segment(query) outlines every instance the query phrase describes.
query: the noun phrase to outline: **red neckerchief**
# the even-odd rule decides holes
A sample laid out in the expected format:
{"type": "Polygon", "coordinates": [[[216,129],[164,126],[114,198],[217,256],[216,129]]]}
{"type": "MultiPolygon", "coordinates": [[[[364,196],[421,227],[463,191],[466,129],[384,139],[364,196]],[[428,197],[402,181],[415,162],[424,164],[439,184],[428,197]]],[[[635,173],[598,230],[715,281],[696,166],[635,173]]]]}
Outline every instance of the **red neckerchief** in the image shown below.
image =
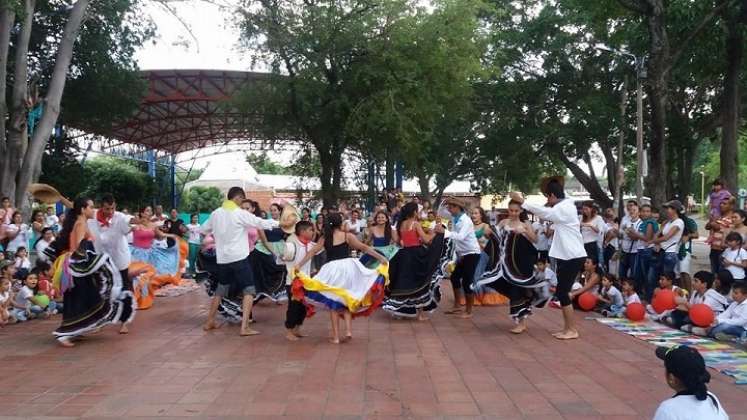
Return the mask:
{"type": "Polygon", "coordinates": [[[306,239],[299,237],[296,238],[300,241],[299,242],[306,246],[307,245],[312,241],[310,239],[306,239]]]}
{"type": "Polygon", "coordinates": [[[109,227],[110,225],[110,221],[111,219],[106,218],[101,210],[96,211],[96,218],[99,223],[102,227],[109,227]]]}

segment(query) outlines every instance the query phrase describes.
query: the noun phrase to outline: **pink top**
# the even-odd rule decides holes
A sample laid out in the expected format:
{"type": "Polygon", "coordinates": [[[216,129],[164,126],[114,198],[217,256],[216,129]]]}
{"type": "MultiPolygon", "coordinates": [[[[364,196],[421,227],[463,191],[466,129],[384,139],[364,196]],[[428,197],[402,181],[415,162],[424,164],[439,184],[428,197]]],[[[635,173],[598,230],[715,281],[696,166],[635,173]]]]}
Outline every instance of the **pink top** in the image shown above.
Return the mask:
{"type": "Polygon", "coordinates": [[[155,232],[151,229],[137,228],[133,230],[133,246],[140,248],[147,249],[151,248],[153,244],[155,237],[155,232]]]}
{"type": "Polygon", "coordinates": [[[258,230],[255,228],[249,228],[248,230],[248,234],[249,248],[250,252],[254,250],[256,242],[258,241],[258,230]]]}

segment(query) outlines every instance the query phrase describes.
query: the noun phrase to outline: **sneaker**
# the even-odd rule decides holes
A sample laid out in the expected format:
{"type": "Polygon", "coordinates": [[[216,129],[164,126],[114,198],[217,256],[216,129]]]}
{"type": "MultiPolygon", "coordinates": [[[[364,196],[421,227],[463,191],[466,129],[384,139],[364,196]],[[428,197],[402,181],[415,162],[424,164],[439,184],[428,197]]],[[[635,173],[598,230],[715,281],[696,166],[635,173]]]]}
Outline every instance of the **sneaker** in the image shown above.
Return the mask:
{"type": "Polygon", "coordinates": [[[693,332],[693,325],[689,324],[685,324],[680,327],[680,330],[684,332],[691,333],[693,332]]]}
{"type": "Polygon", "coordinates": [[[691,326],[691,330],[692,334],[700,336],[706,336],[708,335],[708,331],[706,328],[700,327],[691,326]]]}
{"type": "Polygon", "coordinates": [[[606,318],[607,317],[609,317],[609,312],[607,310],[603,310],[601,313],[602,316],[606,318]]]}

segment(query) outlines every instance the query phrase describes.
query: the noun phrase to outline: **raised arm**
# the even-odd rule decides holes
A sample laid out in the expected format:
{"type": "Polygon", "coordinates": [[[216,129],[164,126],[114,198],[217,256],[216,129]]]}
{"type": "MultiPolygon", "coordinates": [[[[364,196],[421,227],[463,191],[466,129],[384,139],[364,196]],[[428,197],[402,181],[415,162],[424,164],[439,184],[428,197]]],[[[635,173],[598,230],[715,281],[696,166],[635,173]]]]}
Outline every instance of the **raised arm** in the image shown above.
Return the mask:
{"type": "Polygon", "coordinates": [[[260,218],[249,212],[245,210],[235,210],[240,212],[239,215],[239,221],[242,226],[247,227],[254,227],[260,229],[272,229],[278,227],[279,225],[278,221],[260,218]]]}

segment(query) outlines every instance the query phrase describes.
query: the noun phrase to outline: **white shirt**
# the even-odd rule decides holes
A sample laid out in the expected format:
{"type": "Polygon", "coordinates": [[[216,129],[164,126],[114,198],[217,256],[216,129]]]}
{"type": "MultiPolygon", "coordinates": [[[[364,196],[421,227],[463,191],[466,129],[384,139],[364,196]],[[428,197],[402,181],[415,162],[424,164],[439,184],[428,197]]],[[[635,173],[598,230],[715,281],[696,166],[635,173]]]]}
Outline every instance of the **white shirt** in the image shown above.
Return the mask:
{"type": "Polygon", "coordinates": [[[544,271],[541,274],[545,281],[547,281],[551,286],[556,287],[558,283],[558,280],[556,275],[554,271],[549,268],[551,267],[546,267],[544,271]]]}
{"type": "Polygon", "coordinates": [[[32,304],[29,299],[34,296],[33,292],[29,287],[24,285],[18,292],[15,296],[14,302],[17,307],[29,308],[32,304]]]}
{"type": "Polygon", "coordinates": [[[535,221],[532,225],[534,231],[537,236],[537,242],[534,247],[539,251],[545,251],[549,250],[550,244],[548,238],[546,234],[546,227],[545,223],[539,221],[535,221]]]}
{"type": "Polygon", "coordinates": [[[366,222],[364,220],[360,219],[354,221],[351,219],[345,222],[347,226],[348,230],[348,232],[353,234],[356,235],[360,234],[366,226],[366,222]]]}
{"type": "Polygon", "coordinates": [[[186,227],[187,228],[189,233],[188,236],[188,242],[192,244],[200,244],[201,242],[200,224],[187,224],[186,227]]]}
{"type": "Polygon", "coordinates": [[[127,237],[131,230],[129,223],[129,218],[121,212],[115,212],[112,217],[108,226],[102,226],[96,218],[89,219],[87,223],[89,230],[94,236],[94,246],[97,252],[103,252],[109,255],[117,269],[121,271],[129,267],[131,260],[131,256],[129,247],[127,237]]]}
{"type": "MultiPolygon", "coordinates": [[[[724,250],[722,254],[722,258],[731,262],[737,263],[741,263],[742,261],[747,260],[747,252],[743,248],[739,248],[736,250],[728,249],[724,250]]],[[[735,280],[741,280],[745,278],[745,269],[742,267],[730,265],[726,269],[730,272],[735,280]]]]}
{"type": "Polygon", "coordinates": [[[609,290],[603,290],[602,294],[607,296],[606,297],[610,300],[612,305],[623,306],[625,302],[621,293],[615,286],[610,286],[609,290]]]}
{"type": "MultiPolygon", "coordinates": [[[[619,241],[617,235],[615,235],[609,242],[607,245],[612,247],[616,250],[618,249],[619,241]]],[[[615,227],[615,223],[613,222],[607,222],[605,226],[605,231],[604,236],[606,237],[608,232],[612,231],[615,227]]]]}
{"type": "Polygon", "coordinates": [[[661,250],[667,253],[679,253],[679,244],[683,234],[684,230],[684,220],[678,218],[673,221],[668,221],[663,227],[661,232],[663,236],[668,235],[675,227],[679,228],[676,234],[675,234],[669,239],[665,241],[660,243],[661,250]]]}
{"type": "Polygon", "coordinates": [[[473,254],[479,254],[482,252],[477,239],[474,233],[474,226],[470,217],[463,213],[462,213],[453,225],[453,230],[445,232],[445,238],[451,239],[453,241],[457,257],[473,254]]]}
{"type": "MultiPolygon", "coordinates": [[[[305,257],[309,250],[315,246],[315,242],[310,242],[304,245],[303,243],[298,240],[297,236],[293,234],[286,239],[286,244],[295,247],[294,257],[292,260],[284,261],[287,268],[286,281],[287,286],[291,285],[293,280],[293,268],[305,257]]],[[[311,275],[311,269],[312,261],[310,258],[304,265],[299,267],[301,272],[307,275],[311,275]]]]}
{"type": "Polygon", "coordinates": [[[48,242],[43,239],[39,239],[36,244],[35,248],[37,255],[37,260],[45,262],[49,262],[49,258],[44,252],[45,249],[49,246],[49,242],[48,242]]]}
{"type": "Polygon", "coordinates": [[[583,238],[583,242],[586,243],[597,242],[599,245],[602,241],[606,228],[606,224],[601,216],[597,215],[587,223],[591,224],[597,229],[596,233],[591,227],[583,226],[581,228],[581,233],[583,238]]]}
{"type": "Polygon", "coordinates": [[[547,221],[553,222],[553,226],[554,232],[552,244],[548,256],[563,260],[569,260],[586,257],[586,252],[583,243],[583,239],[580,230],[580,223],[577,214],[577,209],[573,201],[569,199],[563,199],[552,207],[548,207],[533,205],[526,202],[521,207],[530,212],[547,221]]]}
{"type": "Polygon", "coordinates": [[[23,269],[30,270],[31,266],[30,259],[26,258],[21,259],[17,257],[15,261],[15,268],[18,269],[23,269]]]}
{"type": "Polygon", "coordinates": [[[747,329],[747,298],[740,303],[735,301],[731,303],[727,309],[717,317],[718,324],[725,324],[739,326],[747,329]]]}
{"type": "Polygon", "coordinates": [[[222,207],[212,212],[210,218],[200,227],[203,234],[213,234],[215,241],[217,264],[227,264],[245,259],[249,254],[249,242],[247,238],[249,228],[257,228],[267,230],[280,226],[277,221],[260,218],[240,208],[228,209],[222,207]]]}
{"type": "Polygon", "coordinates": [[[708,392],[709,396],[704,400],[700,401],[693,395],[680,395],[663,401],[659,406],[654,416],[654,420],[728,420],[729,416],[724,410],[722,405],[712,393],[708,392]],[[713,404],[715,399],[717,404],[713,404]]]}
{"type": "Polygon", "coordinates": [[[624,301],[625,305],[628,305],[634,303],[641,303],[641,301],[638,295],[635,292],[628,296],[626,294],[624,297],[624,301]]]}
{"type": "Polygon", "coordinates": [[[632,220],[629,216],[625,216],[622,220],[620,226],[620,232],[622,233],[621,250],[626,253],[637,253],[638,250],[637,241],[633,239],[627,234],[627,230],[630,228],[636,232],[638,232],[641,223],[641,219],[632,220]]]}
{"type": "Polygon", "coordinates": [[[46,215],[45,218],[45,222],[44,227],[52,227],[58,224],[59,220],[58,216],[54,215],[46,215]]]}
{"type": "Polygon", "coordinates": [[[29,238],[29,228],[27,224],[22,224],[19,228],[16,224],[6,225],[6,233],[17,232],[19,233],[9,242],[6,250],[10,252],[16,252],[19,247],[27,247],[29,238]]]}

